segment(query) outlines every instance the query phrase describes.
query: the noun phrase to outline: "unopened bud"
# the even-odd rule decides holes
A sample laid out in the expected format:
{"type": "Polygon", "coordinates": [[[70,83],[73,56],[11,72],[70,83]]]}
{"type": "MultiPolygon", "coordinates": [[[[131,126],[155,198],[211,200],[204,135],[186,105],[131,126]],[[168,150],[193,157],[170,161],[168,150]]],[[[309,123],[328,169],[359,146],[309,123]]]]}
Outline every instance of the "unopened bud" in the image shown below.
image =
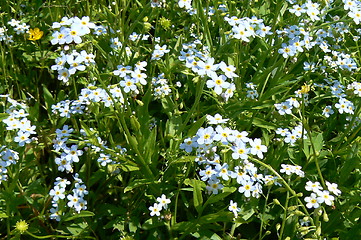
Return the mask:
{"type": "Polygon", "coordinates": [[[326,211],[324,211],[323,216],[323,220],[326,222],[330,221],[329,220],[328,213],[327,215],[326,211]]]}
{"type": "Polygon", "coordinates": [[[278,199],[273,199],[273,203],[277,205],[281,205],[278,199]]]}
{"type": "Polygon", "coordinates": [[[303,216],[306,215],[302,212],[298,210],[297,209],[294,213],[295,215],[299,216],[303,216]]]}
{"type": "Polygon", "coordinates": [[[276,225],[276,229],[277,231],[281,228],[281,224],[277,223],[276,225]]]}

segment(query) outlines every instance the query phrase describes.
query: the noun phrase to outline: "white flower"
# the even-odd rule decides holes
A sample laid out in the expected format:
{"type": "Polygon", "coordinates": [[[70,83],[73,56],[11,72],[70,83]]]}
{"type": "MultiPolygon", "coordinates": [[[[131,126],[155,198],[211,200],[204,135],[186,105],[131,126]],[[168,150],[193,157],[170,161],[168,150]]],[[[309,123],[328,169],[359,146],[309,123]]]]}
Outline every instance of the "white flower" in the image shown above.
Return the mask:
{"type": "Polygon", "coordinates": [[[157,201],[162,208],[167,209],[167,205],[171,202],[171,200],[167,198],[163,193],[160,198],[159,196],[157,199],[157,201]]]}
{"type": "Polygon", "coordinates": [[[251,140],[250,138],[249,143],[251,146],[250,153],[254,155],[257,155],[261,160],[263,157],[263,152],[267,152],[267,148],[266,146],[261,144],[261,139],[257,139],[251,140]]]}
{"type": "Polygon", "coordinates": [[[233,212],[233,213],[236,219],[237,215],[238,217],[238,211],[239,213],[241,209],[239,208],[238,207],[236,202],[233,202],[233,200],[230,201],[229,211],[233,212]]]}
{"type": "Polygon", "coordinates": [[[307,201],[306,207],[309,208],[317,208],[321,205],[319,205],[319,201],[316,194],[315,193],[311,193],[311,196],[305,198],[306,203],[307,201]]]}
{"type": "Polygon", "coordinates": [[[148,208],[151,212],[150,213],[151,216],[157,215],[155,216],[160,216],[160,212],[162,209],[162,205],[160,204],[154,203],[154,205],[148,208]]]}

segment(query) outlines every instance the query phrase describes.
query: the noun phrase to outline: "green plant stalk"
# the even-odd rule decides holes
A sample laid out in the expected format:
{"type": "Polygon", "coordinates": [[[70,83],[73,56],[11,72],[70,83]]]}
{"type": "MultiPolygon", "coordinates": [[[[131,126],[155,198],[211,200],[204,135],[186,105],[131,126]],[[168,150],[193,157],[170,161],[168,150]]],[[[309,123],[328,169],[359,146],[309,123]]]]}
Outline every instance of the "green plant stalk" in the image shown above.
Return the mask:
{"type": "MultiPolygon", "coordinates": [[[[5,200],[6,208],[6,212],[7,216],[6,223],[7,234],[7,238],[10,239],[11,228],[10,223],[10,215],[11,217],[10,207],[8,203],[9,199],[8,200],[8,195],[5,200]]],[[[6,192],[8,192],[8,184],[7,182],[3,182],[3,186],[4,186],[6,192]]]]}
{"type": "MultiPolygon", "coordinates": [[[[144,174],[147,178],[148,179],[154,180],[155,179],[154,175],[149,166],[145,161],[137,146],[135,142],[131,140],[132,136],[127,125],[125,121],[124,115],[124,111],[120,109],[119,110],[119,105],[115,104],[114,105],[116,111],[121,114],[116,114],[116,117],[118,121],[122,127],[124,129],[126,138],[128,142],[136,153],[140,162],[141,168],[145,170],[144,174]]],[[[102,79],[98,75],[98,80],[99,80],[103,87],[111,98],[113,102],[113,103],[117,103],[116,102],[102,79]]],[[[126,95],[122,89],[123,96],[127,97],[126,96],[126,95]]],[[[154,191],[157,192],[159,191],[154,191]]]]}
{"type": "Polygon", "coordinates": [[[282,222],[281,230],[280,231],[279,240],[282,240],[284,230],[287,218],[288,207],[289,199],[290,199],[289,196],[289,191],[287,191],[286,202],[285,201],[284,212],[284,216],[282,222]]]}
{"type": "Polygon", "coordinates": [[[231,229],[230,234],[233,238],[235,230],[237,228],[237,224],[235,221],[232,225],[231,229]]]}
{"type": "Polygon", "coordinates": [[[326,189],[327,188],[325,182],[324,177],[323,179],[322,171],[321,171],[318,159],[319,153],[316,152],[313,140],[311,135],[311,131],[307,123],[307,122],[303,116],[303,114],[301,114],[302,124],[303,122],[303,127],[307,130],[307,134],[309,138],[311,145],[311,146],[313,153],[312,155],[315,162],[317,171],[321,181],[322,186],[326,189]]]}
{"type": "Polygon", "coordinates": [[[35,235],[32,233],[28,231],[26,231],[26,235],[27,234],[32,237],[37,239],[41,239],[56,238],[65,238],[70,239],[68,238],[75,239],[85,239],[83,238],[90,239],[96,239],[95,237],[87,236],[83,236],[75,237],[77,236],[72,236],[68,235],[70,236],[55,235],[51,235],[39,236],[35,235]]]}
{"type": "MultiPolygon", "coordinates": [[[[350,131],[351,130],[353,125],[356,120],[356,117],[360,115],[361,111],[361,104],[359,103],[357,108],[353,115],[353,117],[348,126],[346,130],[344,131],[340,141],[336,147],[334,151],[337,153],[341,147],[342,141],[350,131]]],[[[352,137],[353,138],[349,137],[351,138],[349,139],[353,139],[361,129],[361,126],[359,126],[356,131],[353,132],[352,137]]],[[[348,145],[349,141],[350,140],[347,140],[344,145],[348,145]]]]}
{"type": "Polygon", "coordinates": [[[295,197],[303,210],[306,216],[308,216],[311,220],[312,225],[313,223],[313,221],[308,212],[307,209],[296,193],[289,185],[282,176],[270,166],[264,163],[263,162],[252,157],[249,157],[250,160],[264,167],[273,173],[283,184],[290,193],[291,193],[292,197],[295,197]]]}
{"type": "MultiPolygon", "coordinates": [[[[207,17],[204,13],[202,3],[203,1],[200,0],[197,0],[196,4],[197,6],[197,13],[201,21],[200,24],[203,25],[203,31],[205,34],[205,38],[207,45],[208,45],[211,56],[212,56],[214,52],[212,40],[212,37],[209,29],[207,17]]],[[[206,3],[207,3],[206,9],[208,9],[208,1],[204,1],[206,3]]]]}
{"type": "MultiPolygon", "coordinates": [[[[268,189],[267,194],[265,198],[265,202],[262,214],[262,217],[265,213],[266,209],[269,196],[270,191],[271,189],[271,185],[268,189]]],[[[261,217],[261,222],[259,236],[259,240],[263,239],[262,235],[263,225],[263,220],[261,217]]]]}
{"type": "MultiPolygon", "coordinates": [[[[177,137],[178,135],[179,137],[185,128],[187,124],[191,118],[194,112],[200,101],[205,83],[205,82],[204,78],[200,79],[197,85],[196,97],[195,101],[187,115],[186,118],[180,127],[177,133],[177,137]]],[[[182,140],[177,140],[180,141],[182,140]]]]}

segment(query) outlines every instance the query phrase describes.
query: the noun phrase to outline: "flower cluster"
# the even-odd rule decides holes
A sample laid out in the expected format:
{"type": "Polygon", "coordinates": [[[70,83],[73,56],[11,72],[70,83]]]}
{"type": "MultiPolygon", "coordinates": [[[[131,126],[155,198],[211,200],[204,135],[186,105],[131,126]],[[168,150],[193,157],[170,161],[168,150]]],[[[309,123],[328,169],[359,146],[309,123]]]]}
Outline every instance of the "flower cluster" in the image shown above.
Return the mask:
{"type": "Polygon", "coordinates": [[[7,96],[2,96],[7,98],[7,101],[11,103],[12,105],[5,111],[10,115],[5,119],[2,121],[7,125],[6,129],[9,130],[17,130],[17,135],[14,139],[14,141],[18,143],[19,146],[24,146],[24,145],[29,143],[36,139],[37,138],[32,138],[31,135],[36,134],[35,130],[36,126],[31,124],[31,122],[27,117],[29,114],[25,111],[27,110],[27,106],[16,101],[12,99],[6,95],[7,96]]]}
{"type": "Polygon", "coordinates": [[[198,164],[205,167],[198,172],[202,181],[207,182],[206,189],[208,193],[218,194],[219,190],[223,189],[224,185],[220,181],[228,181],[232,178],[240,185],[238,189],[240,193],[242,193],[247,197],[251,196],[258,198],[262,192],[262,184],[270,182],[275,178],[269,175],[265,176],[258,174],[258,168],[252,163],[247,160],[250,155],[256,156],[261,159],[264,157],[263,153],[267,152],[267,147],[261,143],[261,139],[252,139],[247,137],[248,133],[244,131],[233,130],[227,127],[222,127],[221,123],[226,123],[228,119],[224,119],[218,114],[214,116],[206,116],[210,124],[217,124],[216,129],[211,126],[204,128],[200,128],[194,137],[185,139],[179,147],[189,153],[195,150],[197,156],[195,160],[198,164]],[[221,163],[221,158],[217,151],[218,146],[226,149],[232,151],[231,155],[233,160],[238,160],[236,165],[232,171],[227,163],[221,163]]]}
{"type": "Polygon", "coordinates": [[[7,167],[13,164],[16,164],[16,161],[19,160],[19,153],[6,147],[7,146],[1,146],[0,149],[0,183],[1,185],[2,181],[6,181],[8,176],[7,175],[7,167]]]}
{"type": "Polygon", "coordinates": [[[12,41],[13,36],[12,35],[8,35],[7,33],[8,29],[5,27],[0,27],[0,42],[2,42],[3,41],[8,43],[12,41]]]}
{"type": "Polygon", "coordinates": [[[281,164],[282,169],[280,171],[281,173],[285,173],[287,175],[295,174],[299,176],[300,177],[304,177],[304,173],[301,169],[303,168],[301,166],[286,164],[281,164]]]}
{"type": "Polygon", "coordinates": [[[206,76],[210,78],[206,83],[207,87],[212,89],[218,95],[222,96],[226,101],[234,95],[235,85],[232,81],[234,78],[239,76],[235,73],[236,68],[232,65],[228,65],[222,61],[219,63],[215,63],[215,59],[209,56],[208,50],[204,47],[202,51],[197,50],[197,44],[200,44],[199,40],[192,43],[183,44],[183,50],[180,51],[181,55],[178,60],[185,61],[185,66],[201,77],[206,76]],[[222,70],[220,74],[218,70],[222,70]]]}
{"type": "Polygon", "coordinates": [[[73,163],[75,162],[79,162],[79,158],[83,153],[83,151],[78,149],[78,145],[74,144],[69,147],[67,145],[68,138],[74,130],[67,125],[63,125],[63,129],[56,129],[56,137],[54,140],[54,144],[53,146],[55,151],[61,153],[60,157],[56,158],[55,162],[58,166],[58,170],[62,172],[64,171],[69,172],[73,172],[73,163]]]}
{"type": "Polygon", "coordinates": [[[257,86],[251,82],[247,83],[246,84],[247,93],[246,97],[252,99],[257,99],[259,95],[257,91],[257,86]]]}
{"type": "Polygon", "coordinates": [[[300,124],[291,129],[285,128],[278,128],[275,132],[283,137],[284,137],[284,141],[285,143],[289,143],[292,147],[294,145],[297,140],[303,137],[303,139],[307,139],[307,130],[303,128],[304,127],[300,124]]]}
{"type": "Polygon", "coordinates": [[[320,5],[311,1],[308,0],[308,1],[300,6],[297,4],[293,5],[291,9],[289,9],[289,11],[299,17],[301,17],[299,16],[305,17],[305,15],[313,22],[322,19],[320,18],[320,14],[324,10],[320,11],[320,5]]]}
{"type": "Polygon", "coordinates": [[[157,200],[157,203],[154,203],[154,205],[149,207],[148,209],[151,211],[150,214],[150,216],[154,216],[155,215],[159,217],[161,213],[161,212],[164,208],[166,210],[168,208],[168,204],[172,203],[171,202],[171,200],[167,198],[163,193],[160,198],[159,196],[156,200],[157,200]]]}
{"type": "Polygon", "coordinates": [[[60,22],[54,22],[52,26],[53,29],[59,29],[52,34],[53,39],[50,41],[54,45],[58,44],[61,45],[74,43],[77,44],[83,42],[82,37],[90,33],[91,29],[95,29],[96,25],[90,21],[90,19],[87,15],[81,18],[75,17],[70,18],[66,17],[63,17],[60,22]]]}
{"type": "Polygon", "coordinates": [[[250,42],[251,38],[258,37],[265,37],[268,35],[274,34],[270,31],[271,27],[267,26],[263,23],[263,19],[258,19],[258,18],[254,16],[251,18],[246,17],[242,18],[241,19],[235,16],[230,17],[226,16],[224,19],[228,22],[228,24],[232,26],[232,32],[230,35],[231,38],[239,39],[245,42],[250,42]]]}
{"type": "Polygon", "coordinates": [[[234,214],[234,218],[237,218],[238,217],[238,213],[239,213],[241,209],[238,206],[237,202],[233,202],[233,200],[230,200],[230,204],[228,208],[228,210],[232,212],[234,214]]]}
{"type": "Polygon", "coordinates": [[[360,24],[361,18],[361,4],[359,1],[353,0],[342,0],[342,1],[344,4],[344,9],[349,11],[348,14],[348,16],[352,18],[356,24],[360,24]]]}
{"type": "Polygon", "coordinates": [[[156,43],[155,48],[152,54],[151,60],[157,60],[161,59],[164,55],[164,54],[169,52],[171,50],[167,49],[167,45],[159,46],[161,45],[157,44],[156,43]]]}
{"type": "Polygon", "coordinates": [[[319,182],[315,182],[309,181],[306,184],[305,189],[308,191],[312,192],[310,196],[304,198],[305,202],[307,202],[306,207],[309,208],[319,208],[320,204],[324,203],[329,206],[332,206],[335,199],[335,196],[331,195],[331,193],[337,196],[341,195],[341,191],[338,189],[338,185],[335,183],[330,183],[326,181],[326,185],[328,189],[329,190],[324,190],[319,182]]]}
{"type": "Polygon", "coordinates": [[[186,8],[184,9],[191,10],[192,8],[192,0],[179,0],[178,2],[178,6],[181,8],[186,8]]]}
{"type": "Polygon", "coordinates": [[[147,64],[147,62],[143,61],[144,62],[139,62],[134,66],[134,70],[133,71],[131,66],[127,66],[119,65],[117,66],[117,70],[114,70],[113,73],[115,76],[119,76],[121,79],[119,83],[125,93],[129,93],[130,92],[135,95],[139,93],[138,87],[142,86],[147,85],[147,74],[145,73],[147,64]]]}
{"type": "Polygon", "coordinates": [[[53,70],[58,72],[58,79],[62,81],[67,84],[71,75],[75,74],[76,71],[84,71],[88,65],[95,63],[94,58],[96,57],[92,53],[88,53],[84,50],[78,52],[74,49],[69,47],[69,45],[76,45],[82,43],[84,36],[91,33],[91,30],[94,31],[94,34],[98,35],[102,34],[106,29],[102,26],[97,26],[92,22],[90,22],[90,18],[86,16],[81,18],[75,17],[69,18],[67,17],[63,17],[60,22],[54,22],[52,26],[53,29],[58,29],[52,34],[52,38],[51,42],[53,45],[57,45],[64,46],[58,58],[56,58],[55,63],[51,68],[53,70]]]}
{"type": "Polygon", "coordinates": [[[16,34],[18,34],[18,35],[27,33],[30,27],[30,26],[25,23],[18,20],[13,19],[7,23],[11,26],[12,26],[16,34]]]}
{"type": "Polygon", "coordinates": [[[170,94],[172,90],[168,84],[168,80],[164,78],[164,73],[160,74],[156,77],[153,77],[152,82],[153,90],[153,94],[156,99],[163,97],[170,94]]]}
{"type": "Polygon", "coordinates": [[[109,96],[106,90],[102,88],[96,87],[90,85],[86,88],[82,88],[79,98],[76,100],[64,100],[57,103],[51,106],[53,114],[58,114],[62,117],[70,118],[74,114],[84,114],[87,109],[88,105],[92,103],[100,103],[104,104],[104,106],[108,107],[114,104],[113,99],[117,103],[123,104],[124,102],[122,91],[119,87],[113,85],[108,87],[111,96],[109,96]]]}
{"type": "Polygon", "coordinates": [[[51,66],[51,69],[58,72],[58,79],[66,83],[69,81],[69,77],[74,74],[78,71],[84,71],[88,65],[95,63],[94,58],[96,57],[92,54],[88,54],[84,49],[80,53],[75,50],[73,50],[70,54],[66,54],[62,51],[61,54],[58,58],[55,59],[55,64],[51,66]]]}
{"type": "Polygon", "coordinates": [[[52,207],[50,210],[51,213],[50,218],[55,220],[60,221],[64,211],[59,210],[60,201],[66,198],[68,199],[67,206],[75,209],[75,211],[79,213],[82,210],[87,210],[87,202],[84,198],[88,193],[85,185],[79,177],[77,173],[73,176],[75,184],[71,194],[66,195],[66,187],[72,183],[64,178],[57,177],[54,185],[53,189],[50,190],[49,194],[52,198],[52,207]]]}

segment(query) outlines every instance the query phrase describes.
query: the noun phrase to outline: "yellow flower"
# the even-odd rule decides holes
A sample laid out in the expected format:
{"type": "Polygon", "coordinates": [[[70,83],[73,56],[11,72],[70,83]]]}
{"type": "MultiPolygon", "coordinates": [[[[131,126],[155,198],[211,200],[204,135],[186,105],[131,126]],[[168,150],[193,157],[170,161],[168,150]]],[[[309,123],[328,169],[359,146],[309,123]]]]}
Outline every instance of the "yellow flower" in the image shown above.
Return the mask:
{"type": "Polygon", "coordinates": [[[29,32],[29,38],[27,39],[32,40],[39,40],[43,35],[43,31],[39,31],[41,30],[38,28],[33,28],[35,29],[30,29],[29,32]]]}
{"type": "Polygon", "coordinates": [[[301,87],[301,91],[299,91],[303,94],[307,94],[310,90],[310,85],[307,85],[306,83],[301,87]]]}
{"type": "Polygon", "coordinates": [[[18,230],[21,234],[28,230],[28,225],[25,220],[20,220],[22,221],[17,221],[15,228],[16,226],[16,230],[18,230]]]}

